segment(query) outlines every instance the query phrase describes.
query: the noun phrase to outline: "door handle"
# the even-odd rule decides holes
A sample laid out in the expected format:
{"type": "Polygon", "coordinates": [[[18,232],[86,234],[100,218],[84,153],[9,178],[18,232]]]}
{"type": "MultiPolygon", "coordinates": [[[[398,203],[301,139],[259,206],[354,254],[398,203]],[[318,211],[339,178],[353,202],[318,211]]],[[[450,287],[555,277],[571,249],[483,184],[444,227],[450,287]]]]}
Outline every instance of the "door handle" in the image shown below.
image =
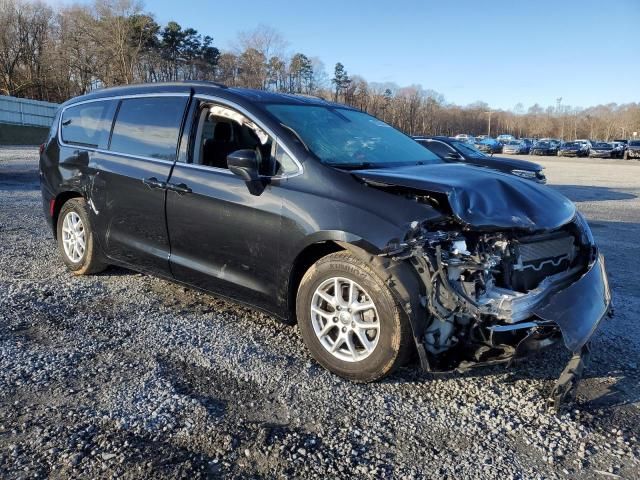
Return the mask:
{"type": "Polygon", "coordinates": [[[167,189],[175,192],[181,195],[189,193],[192,193],[192,189],[185,184],[183,183],[177,184],[167,183],[167,189]]]}
{"type": "Polygon", "coordinates": [[[167,185],[166,182],[159,181],[156,177],[151,177],[142,180],[143,184],[150,188],[160,188],[164,189],[167,185]]]}

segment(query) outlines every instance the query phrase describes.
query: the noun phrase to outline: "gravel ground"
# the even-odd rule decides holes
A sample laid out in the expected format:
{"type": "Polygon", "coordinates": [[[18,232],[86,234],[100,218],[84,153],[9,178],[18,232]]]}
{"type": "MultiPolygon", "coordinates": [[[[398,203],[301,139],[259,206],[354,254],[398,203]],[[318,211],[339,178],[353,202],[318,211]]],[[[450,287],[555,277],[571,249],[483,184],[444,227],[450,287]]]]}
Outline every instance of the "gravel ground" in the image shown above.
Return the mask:
{"type": "Polygon", "coordinates": [[[556,417],[545,412],[545,398],[569,357],[561,346],[507,370],[503,367],[482,368],[463,375],[430,376],[411,364],[383,382],[367,385],[351,384],[325,371],[309,358],[296,327],[284,325],[264,314],[151,277],[114,268],[94,277],[74,277],[64,269],[41,212],[36,149],[0,149],[0,478],[28,478],[275,477],[320,478],[639,478],[640,464],[639,356],[640,278],[640,162],[549,158],[542,159],[553,187],[571,197],[587,215],[608,262],[617,312],[595,335],[592,361],[579,388],[577,400],[556,417]]]}

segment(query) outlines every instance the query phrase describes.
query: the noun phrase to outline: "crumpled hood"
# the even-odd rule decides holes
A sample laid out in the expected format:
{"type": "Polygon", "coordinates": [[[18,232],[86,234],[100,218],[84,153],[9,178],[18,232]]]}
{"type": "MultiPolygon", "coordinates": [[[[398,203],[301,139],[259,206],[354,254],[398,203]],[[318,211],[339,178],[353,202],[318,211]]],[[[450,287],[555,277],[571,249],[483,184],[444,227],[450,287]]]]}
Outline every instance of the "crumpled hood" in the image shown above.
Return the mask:
{"type": "Polygon", "coordinates": [[[505,170],[520,169],[525,170],[538,171],[542,170],[542,166],[534,162],[518,159],[512,159],[504,157],[492,156],[494,157],[488,157],[481,159],[469,159],[466,163],[480,165],[504,171],[505,170]]]}
{"type": "Polygon", "coordinates": [[[436,164],[352,171],[351,173],[367,183],[410,188],[416,190],[446,195],[453,214],[461,222],[475,229],[503,229],[548,230],[555,229],[571,221],[576,213],[575,205],[565,197],[548,187],[507,174],[461,164],[436,164]]]}

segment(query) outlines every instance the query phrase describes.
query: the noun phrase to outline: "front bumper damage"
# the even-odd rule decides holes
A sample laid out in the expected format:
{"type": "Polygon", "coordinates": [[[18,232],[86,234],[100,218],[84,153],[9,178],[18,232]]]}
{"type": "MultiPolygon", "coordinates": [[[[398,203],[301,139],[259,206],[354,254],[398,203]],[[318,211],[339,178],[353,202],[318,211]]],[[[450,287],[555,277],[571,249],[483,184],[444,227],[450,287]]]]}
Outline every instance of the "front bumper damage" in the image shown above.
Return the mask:
{"type": "Polygon", "coordinates": [[[483,304],[475,303],[459,294],[443,274],[445,269],[439,259],[440,252],[437,246],[438,256],[429,254],[422,244],[411,249],[411,253],[395,251],[384,255],[399,260],[409,260],[417,271],[427,292],[422,301],[428,321],[422,323],[413,321],[414,336],[422,367],[429,372],[466,371],[473,367],[503,363],[510,364],[562,340],[573,356],[557,381],[547,402],[551,409],[557,410],[564,398],[571,394],[581,375],[588,357],[589,341],[603,319],[611,309],[611,294],[604,259],[601,255],[595,253],[587,266],[573,268],[543,280],[538,287],[525,294],[514,296],[499,288],[494,289],[493,297],[485,296],[483,304]],[[433,339],[432,331],[441,336],[448,330],[445,322],[455,323],[451,319],[462,311],[469,312],[478,326],[473,340],[469,334],[458,333],[457,344],[447,351],[438,355],[433,355],[433,344],[429,349],[429,339],[433,339]],[[448,311],[444,312],[441,304],[437,309],[429,307],[430,291],[435,288],[437,281],[455,298],[448,311]],[[442,326],[437,329],[432,328],[435,322],[441,322],[442,326]],[[434,318],[439,315],[443,315],[443,321],[434,318]]]}
{"type": "MultiPolygon", "coordinates": [[[[588,362],[590,354],[590,345],[589,341],[603,319],[611,310],[611,294],[604,259],[600,254],[586,273],[578,280],[549,298],[549,301],[536,310],[536,315],[543,321],[552,322],[560,328],[565,346],[571,351],[573,355],[557,380],[547,401],[547,406],[550,411],[558,411],[563,400],[572,396],[588,362]]],[[[516,353],[522,356],[529,350],[529,336],[517,348],[516,353]]]]}

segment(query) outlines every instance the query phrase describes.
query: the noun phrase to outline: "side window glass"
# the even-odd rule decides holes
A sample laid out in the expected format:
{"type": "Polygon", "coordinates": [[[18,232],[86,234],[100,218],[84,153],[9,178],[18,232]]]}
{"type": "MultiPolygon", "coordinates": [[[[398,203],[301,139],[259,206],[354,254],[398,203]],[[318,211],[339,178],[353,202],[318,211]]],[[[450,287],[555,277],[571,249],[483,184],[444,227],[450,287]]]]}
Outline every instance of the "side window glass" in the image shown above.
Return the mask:
{"type": "Polygon", "coordinates": [[[149,98],[123,99],[117,114],[109,149],[116,152],[166,160],[175,161],[180,130],[187,101],[185,97],[154,97],[149,98]]]}
{"type": "Polygon", "coordinates": [[[260,171],[265,175],[273,174],[273,163],[271,159],[271,153],[273,142],[271,137],[247,117],[233,109],[222,105],[207,105],[200,111],[193,153],[193,163],[227,170],[227,156],[234,151],[245,149],[255,150],[260,162],[260,171]]]}
{"type": "Polygon", "coordinates": [[[298,172],[299,168],[298,166],[291,157],[282,147],[280,144],[277,144],[275,153],[276,171],[276,175],[281,175],[292,174],[298,172]]]}
{"type": "Polygon", "coordinates": [[[106,146],[111,128],[113,112],[112,105],[113,101],[96,101],[66,108],[62,114],[61,131],[61,138],[64,143],[95,148],[106,146]]]}
{"type": "Polygon", "coordinates": [[[442,158],[446,158],[448,154],[455,151],[443,143],[432,141],[426,144],[428,149],[437,155],[442,158]]]}

